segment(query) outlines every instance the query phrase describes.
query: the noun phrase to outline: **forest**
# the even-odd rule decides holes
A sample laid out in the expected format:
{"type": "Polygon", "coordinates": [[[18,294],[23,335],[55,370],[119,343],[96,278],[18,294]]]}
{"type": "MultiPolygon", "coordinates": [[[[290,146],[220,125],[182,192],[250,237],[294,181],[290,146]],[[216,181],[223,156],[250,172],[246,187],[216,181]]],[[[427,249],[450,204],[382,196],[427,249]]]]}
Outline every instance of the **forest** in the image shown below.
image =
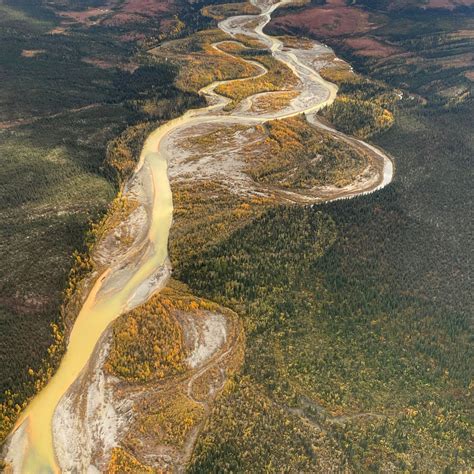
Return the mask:
{"type": "MultiPolygon", "coordinates": [[[[215,183],[194,183],[174,188],[175,223],[171,231],[170,252],[174,275],[195,294],[233,310],[244,322],[246,341],[242,371],[233,374],[216,401],[196,445],[188,472],[274,472],[285,466],[288,471],[472,471],[472,320],[472,188],[472,102],[465,68],[449,62],[454,50],[466,53],[473,41],[458,35],[458,25],[469,27],[469,17],[431,12],[424,16],[397,12],[376,33],[417,56],[411,63],[396,55],[381,62],[358,55],[343,42],[333,41],[338,53],[356,65],[357,77],[339,77],[340,97],[322,116],[344,131],[371,140],[393,156],[397,176],[390,186],[371,195],[319,205],[283,205],[264,197],[237,196],[215,183]]],[[[19,411],[54,371],[64,347],[66,323],[60,309],[68,292],[94,267],[89,255],[96,233],[109,224],[110,212],[127,212],[127,204],[112,199],[133,168],[145,136],[160,123],[202,103],[195,91],[212,80],[253,75],[255,71],[243,62],[236,65],[209,45],[222,37],[214,30],[194,34],[197,28],[214,25],[218,16],[239,7],[207,8],[197,1],[179,17],[179,28],[165,34],[151,20],[139,27],[148,40],[118,42],[116,37],[128,34],[124,25],[88,29],[77,25],[59,41],[47,32],[58,25],[58,18],[39,2],[0,3],[0,39],[8,44],[0,53],[10,72],[2,71],[2,115],[0,124],[2,255],[0,326],[2,330],[0,440],[7,433],[19,411]],[[96,62],[113,58],[114,67],[99,67],[96,62]],[[164,38],[177,38],[165,47],[159,45],[164,38]],[[147,47],[155,47],[153,59],[146,54],[147,47]],[[191,39],[178,39],[192,32],[191,39]]],[[[170,303],[164,294],[117,320],[106,370],[121,378],[123,384],[156,382],[183,369],[183,341],[170,303]]],[[[308,129],[297,119],[264,125],[275,154],[272,163],[252,171],[255,181],[288,181],[289,186],[323,185],[335,161],[348,165],[341,183],[365,160],[308,129]],[[295,161],[308,168],[290,180],[286,174],[295,161]],[[304,141],[312,156],[308,157],[299,142],[304,141]],[[310,167],[318,158],[325,167],[310,167]]],[[[202,415],[199,407],[179,397],[173,404],[157,396],[160,411],[149,409],[139,421],[144,432],[156,435],[156,426],[166,426],[159,434],[167,442],[182,443],[189,424],[167,422],[180,406],[182,419],[193,421],[202,415]]],[[[151,472],[133,453],[135,439],[126,449],[113,449],[109,472],[151,472]]],[[[253,44],[246,56],[267,65],[278,85],[291,79],[253,44]]],[[[239,100],[256,89],[243,83],[226,95],[239,100]]],[[[82,8],[104,4],[101,0],[82,0],[82,8]]],[[[254,81],[260,89],[272,90],[272,84],[254,81]]]]}
{"type": "Polygon", "coordinates": [[[265,126],[267,136],[266,141],[269,146],[269,150],[263,159],[252,160],[249,164],[249,173],[256,182],[279,185],[283,187],[297,189],[309,189],[319,186],[330,185],[341,187],[350,183],[363,172],[370,162],[367,155],[353,149],[347,144],[336,141],[331,135],[317,131],[302,118],[298,117],[281,120],[270,121],[265,126]]]}
{"type": "MultiPolygon", "coordinates": [[[[89,258],[92,224],[100,222],[126,176],[132,170],[142,144],[148,133],[162,121],[179,115],[187,108],[199,105],[202,100],[195,94],[182,91],[172,84],[179,71],[169,63],[146,60],[145,51],[139,43],[119,41],[118,36],[126,33],[115,28],[87,28],[77,23],[67,35],[49,33],[61,24],[58,16],[40,0],[32,2],[0,2],[0,62],[6,66],[0,73],[2,84],[0,95],[0,157],[2,165],[0,176],[0,210],[3,223],[1,234],[0,326],[3,338],[0,360],[0,441],[7,434],[15,418],[28,399],[49,379],[59,361],[64,348],[65,332],[74,315],[65,313],[66,304],[77,284],[93,268],[89,258]]],[[[137,25],[127,25],[132,31],[137,25]]]]}
{"type": "MultiPolygon", "coordinates": [[[[472,204],[472,98],[451,88],[451,95],[439,95],[450,83],[469,84],[454,65],[440,72],[419,61],[417,75],[391,74],[401,66],[396,55],[381,66],[372,60],[358,61],[362,81],[340,80],[341,94],[389,109],[395,118],[388,127],[371,126],[373,114],[367,114],[360,126],[347,130],[370,138],[393,156],[397,173],[394,183],[373,195],[317,206],[281,206],[267,210],[223,239],[176,263],[176,275],[197,292],[232,308],[243,317],[247,336],[247,351],[243,370],[214,409],[194,453],[189,472],[267,470],[283,465],[294,471],[338,469],[377,473],[386,469],[447,472],[471,470],[473,453],[470,443],[473,352],[470,337],[474,305],[470,283],[472,276],[472,222],[467,218],[472,204]],[[391,100],[402,91],[402,99],[391,100]],[[386,79],[395,90],[379,80],[386,79]]],[[[442,14],[429,13],[427,27],[417,28],[420,17],[403,33],[406,44],[430,44],[431,55],[442,59],[450,56],[445,41],[451,41],[450,29],[460,24],[442,14]],[[445,31],[439,44],[420,38],[441,23],[445,31]]],[[[342,128],[351,126],[359,109],[336,104],[326,115],[342,128]]],[[[458,47],[468,48],[469,40],[461,39],[458,47]]],[[[398,23],[398,36],[407,24],[398,23]]]]}
{"type": "MultiPolygon", "coordinates": [[[[400,470],[467,469],[472,458],[469,441],[472,352],[468,337],[472,314],[472,297],[465,275],[469,275],[469,250],[452,247],[469,237],[469,224],[461,225],[468,203],[450,202],[451,213],[441,213],[430,201],[439,189],[419,188],[423,173],[411,171],[423,165],[424,158],[411,148],[411,141],[419,138],[408,118],[414,111],[404,111],[399,124],[378,140],[396,156],[400,178],[387,189],[370,196],[315,207],[279,207],[269,211],[205,253],[180,264],[176,273],[194,290],[236,310],[244,319],[247,336],[246,363],[232,390],[217,406],[197,447],[191,472],[213,469],[234,470],[263,469],[284,464],[296,470],[311,466],[343,466],[356,471],[380,471],[390,464],[400,470]],[[295,414],[317,426],[324,433],[315,440],[295,414]],[[446,234],[456,220],[459,234],[448,239],[446,234]],[[284,433],[304,430],[299,443],[284,433]]],[[[447,158],[433,140],[447,119],[424,117],[434,129],[420,144],[432,153],[431,172],[446,173],[447,158]]],[[[469,153],[455,136],[466,132],[466,128],[450,136],[450,146],[462,171],[469,153]]],[[[461,110],[449,113],[462,119],[465,127],[469,126],[461,110]]]]}
{"type": "Polygon", "coordinates": [[[112,347],[105,365],[107,371],[130,382],[148,382],[173,376],[186,370],[184,359],[188,351],[184,343],[183,331],[177,318],[177,313],[181,311],[194,313],[199,310],[208,310],[217,309],[216,305],[171,288],[166,288],[143,305],[121,316],[114,325],[112,340],[112,347]]]}

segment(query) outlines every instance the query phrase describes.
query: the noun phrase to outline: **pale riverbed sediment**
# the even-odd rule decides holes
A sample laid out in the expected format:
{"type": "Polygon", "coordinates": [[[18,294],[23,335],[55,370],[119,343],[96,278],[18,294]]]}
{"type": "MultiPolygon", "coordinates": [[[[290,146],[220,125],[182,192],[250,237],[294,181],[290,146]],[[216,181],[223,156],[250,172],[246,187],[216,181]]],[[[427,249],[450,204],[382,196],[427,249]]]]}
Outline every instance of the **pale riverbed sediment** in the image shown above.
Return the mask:
{"type": "MultiPolygon", "coordinates": [[[[192,110],[156,129],[145,142],[136,171],[123,192],[135,188],[134,198],[139,200],[148,217],[144,223],[148,227],[139,244],[140,249],[117,258],[96,282],[77,318],[69,338],[67,350],[58,370],[48,384],[31,402],[17,423],[7,443],[6,459],[17,473],[59,472],[62,462],[56,456],[67,456],[63,438],[60,451],[56,448],[53,433],[53,418],[59,403],[86,366],[103,334],[118,316],[146,301],[165,284],[170,273],[167,255],[169,230],[172,223],[173,205],[167,166],[177,161],[176,150],[170,146],[169,136],[183,133],[191,127],[213,124],[225,125],[230,124],[257,125],[271,120],[304,114],[314,126],[334,134],[352,146],[361,147],[379,160],[379,173],[370,181],[361,181],[345,188],[328,191],[326,200],[346,198],[375,190],[387,185],[393,178],[393,166],[391,160],[379,149],[334,130],[317,119],[316,112],[334,101],[338,87],[322,78],[312,66],[308,51],[284,47],[280,40],[265,34],[263,30],[275,9],[291,1],[286,0],[272,5],[259,0],[252,2],[263,10],[260,15],[232,17],[221,22],[218,27],[231,36],[242,34],[251,36],[265,44],[276,59],[286,64],[299,80],[298,95],[288,106],[273,112],[257,113],[248,107],[244,110],[237,108],[232,112],[222,111],[229,100],[215,93],[216,87],[226,81],[217,82],[203,88],[201,93],[209,98],[211,105],[197,110],[192,110]]],[[[312,54],[327,54],[329,49],[315,43],[312,54]]],[[[80,465],[84,466],[87,460],[82,459],[80,465]]]]}

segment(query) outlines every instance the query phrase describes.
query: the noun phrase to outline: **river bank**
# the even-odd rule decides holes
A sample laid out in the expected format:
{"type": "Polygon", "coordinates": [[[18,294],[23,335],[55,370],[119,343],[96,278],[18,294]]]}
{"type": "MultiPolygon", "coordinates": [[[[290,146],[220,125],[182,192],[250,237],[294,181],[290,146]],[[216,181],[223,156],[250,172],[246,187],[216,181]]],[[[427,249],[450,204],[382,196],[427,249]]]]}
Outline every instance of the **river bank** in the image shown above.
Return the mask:
{"type": "MultiPolygon", "coordinates": [[[[352,145],[362,147],[374,157],[378,164],[370,179],[363,179],[344,188],[328,188],[319,196],[294,196],[289,200],[315,202],[354,196],[383,187],[392,180],[393,167],[389,158],[379,150],[362,142],[346,137],[323,124],[313,117],[316,112],[333,101],[337,91],[337,87],[326,81],[307,63],[308,51],[284,48],[282,42],[263,33],[263,28],[269,21],[273,10],[289,2],[285,1],[272,5],[263,5],[261,15],[232,17],[219,23],[219,27],[232,37],[243,34],[255,37],[266,45],[274,57],[288,66],[299,80],[298,95],[286,108],[269,113],[244,112],[238,109],[229,113],[223,110],[230,100],[217,94],[214,90],[225,81],[217,81],[200,92],[211,100],[207,108],[189,111],[181,117],[171,121],[154,131],[145,142],[136,171],[125,189],[125,196],[129,195],[139,202],[142,216],[138,230],[143,234],[130,250],[118,256],[98,281],[88,296],[71,333],[67,351],[58,371],[46,387],[30,404],[18,422],[9,443],[7,459],[13,466],[14,472],[32,472],[39,469],[57,471],[52,425],[57,406],[87,364],[99,340],[118,316],[142,304],[165,285],[171,271],[167,261],[168,234],[172,222],[173,204],[168,172],[169,165],[171,179],[177,181],[190,171],[182,166],[185,160],[171,139],[179,140],[209,125],[223,127],[236,124],[254,126],[276,119],[287,119],[304,113],[313,125],[335,135],[352,145]]],[[[234,164],[223,171],[212,152],[205,164],[205,171],[218,173],[228,187],[234,187],[242,176],[242,171],[234,164]]],[[[201,172],[197,166],[195,178],[199,178],[201,172]]]]}

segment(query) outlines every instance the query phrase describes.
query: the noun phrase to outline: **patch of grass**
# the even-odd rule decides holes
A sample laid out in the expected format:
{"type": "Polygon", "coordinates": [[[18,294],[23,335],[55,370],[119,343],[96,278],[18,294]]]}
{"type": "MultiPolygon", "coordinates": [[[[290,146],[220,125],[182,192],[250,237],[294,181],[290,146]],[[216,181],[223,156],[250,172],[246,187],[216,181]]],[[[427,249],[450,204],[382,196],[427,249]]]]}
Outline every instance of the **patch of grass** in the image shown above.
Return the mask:
{"type": "Polygon", "coordinates": [[[385,84],[379,81],[370,80],[352,72],[345,64],[341,65],[334,62],[319,71],[323,78],[335,83],[339,86],[338,94],[334,102],[322,111],[322,115],[332,122],[336,129],[359,138],[365,139],[388,129],[394,124],[394,115],[400,96],[393,90],[385,84]]]}

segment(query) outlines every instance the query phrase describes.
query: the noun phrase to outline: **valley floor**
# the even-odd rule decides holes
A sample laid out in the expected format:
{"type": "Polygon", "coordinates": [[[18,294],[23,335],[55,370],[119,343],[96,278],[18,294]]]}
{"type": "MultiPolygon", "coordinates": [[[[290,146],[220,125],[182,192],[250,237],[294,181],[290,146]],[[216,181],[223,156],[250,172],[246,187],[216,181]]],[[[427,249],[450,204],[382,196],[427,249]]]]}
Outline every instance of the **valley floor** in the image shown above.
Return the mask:
{"type": "MultiPolygon", "coordinates": [[[[67,351],[57,372],[22,414],[6,444],[6,459],[15,472],[41,467],[65,471],[94,469],[111,472],[170,470],[197,472],[220,470],[259,472],[285,466],[291,471],[436,469],[469,467],[468,379],[470,350],[466,334],[470,311],[445,297],[449,282],[442,283],[442,270],[454,271],[448,261],[432,264],[438,246],[428,230],[434,223],[425,221],[408,193],[414,158],[405,158],[412,135],[408,125],[417,112],[421,128],[427,119],[420,110],[408,107],[399,91],[357,75],[327,47],[307,39],[270,36],[263,32],[275,10],[287,4],[261,2],[254,3],[263,12],[232,16],[220,21],[219,28],[163,43],[149,52],[151,62],[170,57],[179,69],[175,82],[190,94],[199,93],[208,103],[156,128],[138,129],[145,139],[138,164],[131,157],[126,131],[115,143],[109,162],[122,178],[121,192],[96,230],[87,268],[70,294],[78,316],[70,328],[67,351]],[[382,149],[363,140],[388,129],[379,141],[396,156],[400,178],[391,184],[395,165],[382,149]],[[205,71],[207,84],[192,69],[205,71]]],[[[212,15],[226,15],[226,7],[213,6],[212,15]]],[[[456,285],[461,298],[468,294],[463,285],[456,285]]],[[[142,107],[156,107],[152,99],[142,107]]],[[[239,6],[227,10],[235,15],[239,6]]]]}

